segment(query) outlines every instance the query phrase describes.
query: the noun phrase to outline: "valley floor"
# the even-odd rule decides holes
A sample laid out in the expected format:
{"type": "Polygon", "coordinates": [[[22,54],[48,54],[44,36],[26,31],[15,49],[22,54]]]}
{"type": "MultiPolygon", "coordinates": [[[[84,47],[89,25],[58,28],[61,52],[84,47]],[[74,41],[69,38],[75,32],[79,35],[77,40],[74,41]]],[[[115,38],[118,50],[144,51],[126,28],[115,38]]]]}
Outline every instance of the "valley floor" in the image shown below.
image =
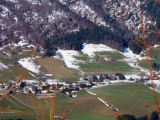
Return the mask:
{"type": "MultiPolygon", "coordinates": [[[[44,54],[43,50],[36,53],[31,62],[29,59],[35,47],[27,43],[21,43],[21,46],[15,45],[11,45],[10,48],[4,47],[0,52],[0,77],[1,81],[0,86],[0,92],[2,96],[11,84],[19,77],[24,68],[26,68],[28,72],[24,75],[22,80],[25,84],[20,83],[15,86],[13,92],[0,102],[0,118],[7,119],[30,119],[45,118],[49,119],[50,114],[52,110],[50,107],[56,105],[54,109],[56,111],[54,117],[64,115],[69,116],[71,120],[105,120],[103,119],[111,120],[115,119],[115,114],[131,114],[139,117],[146,114],[150,115],[153,110],[149,104],[154,105],[154,101],[152,91],[149,87],[152,83],[141,73],[149,75],[149,71],[145,66],[145,61],[140,61],[141,57],[142,56],[134,54],[128,48],[128,52],[124,53],[118,51],[101,44],[100,45],[92,44],[86,44],[82,51],[64,50],[57,50],[57,56],[50,58],[48,57],[44,58],[40,57],[44,54]],[[115,76],[118,72],[125,76],[125,80],[120,80],[119,76],[115,76]],[[107,79],[103,79],[103,81],[98,81],[101,76],[105,77],[106,73],[109,77],[107,79]],[[36,87],[36,90],[42,90],[39,93],[35,94],[34,88],[36,87]],[[78,88],[79,90],[72,90],[78,88]],[[48,92],[52,92],[49,95],[48,92]],[[68,90],[73,92],[68,92],[68,90]]],[[[159,91],[159,84],[158,80],[155,80],[156,90],[159,91]]],[[[160,95],[157,91],[157,99],[160,100],[160,95]]]]}

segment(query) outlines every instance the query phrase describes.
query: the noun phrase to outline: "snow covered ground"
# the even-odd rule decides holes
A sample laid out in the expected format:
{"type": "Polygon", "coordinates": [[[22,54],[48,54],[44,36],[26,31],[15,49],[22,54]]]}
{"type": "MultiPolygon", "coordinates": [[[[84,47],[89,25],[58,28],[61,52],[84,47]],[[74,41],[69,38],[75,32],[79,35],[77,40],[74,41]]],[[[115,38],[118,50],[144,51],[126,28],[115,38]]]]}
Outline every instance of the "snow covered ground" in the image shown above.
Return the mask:
{"type": "MultiPolygon", "coordinates": [[[[150,75],[150,74],[149,70],[142,67],[138,65],[138,60],[141,56],[133,53],[132,51],[128,49],[128,51],[129,52],[125,53],[122,54],[128,58],[122,60],[126,61],[131,67],[138,69],[140,70],[138,71],[140,71],[146,74],[146,75],[150,75]]],[[[139,76],[138,72],[136,77],[140,77],[139,76]]]]}
{"type": "Polygon", "coordinates": [[[75,58],[73,57],[75,56],[80,56],[79,52],[78,51],[70,50],[58,50],[58,51],[62,56],[62,58],[68,68],[80,69],[79,68],[78,64],[77,66],[76,64],[83,61],[78,60],[75,58]]]}
{"type": "Polygon", "coordinates": [[[30,58],[22,58],[24,59],[20,59],[18,62],[21,66],[32,72],[37,74],[40,73],[40,70],[39,70],[41,66],[40,65],[36,65],[33,61],[30,61],[30,58]]]}
{"type": "Polygon", "coordinates": [[[126,74],[125,77],[127,79],[131,79],[129,78],[136,79],[140,79],[142,77],[140,75],[134,74],[126,74]]]}
{"type": "MultiPolygon", "coordinates": [[[[155,86],[155,91],[159,93],[160,93],[160,80],[153,80],[153,82],[155,86]]],[[[152,83],[151,79],[150,81],[146,81],[145,83],[146,85],[151,84],[152,84],[152,83]]],[[[149,88],[153,90],[152,86],[151,88],[150,86],[149,88]]]]}
{"type": "Polygon", "coordinates": [[[45,76],[52,77],[54,76],[51,74],[45,74],[45,76]]]}
{"type": "Polygon", "coordinates": [[[4,64],[0,62],[0,70],[4,69],[8,69],[8,67],[4,64]]]}
{"type": "Polygon", "coordinates": [[[94,96],[98,95],[92,92],[87,90],[85,91],[92,95],[96,95],[94,96]]]}
{"type": "Polygon", "coordinates": [[[95,52],[99,52],[108,51],[112,51],[110,52],[116,51],[116,50],[109,47],[103,44],[83,44],[84,48],[82,50],[83,54],[88,55],[90,57],[94,57],[95,56],[95,52]]]}
{"type": "MultiPolygon", "coordinates": [[[[153,83],[157,85],[158,87],[160,84],[160,80],[153,80],[153,83]]],[[[148,81],[145,83],[151,84],[151,80],[149,81],[148,81]]]]}
{"type": "Polygon", "coordinates": [[[122,53],[127,59],[125,60],[129,61],[127,60],[131,61],[134,61],[140,57],[140,55],[135,54],[128,48],[127,47],[126,52],[122,53]]]}
{"type": "Polygon", "coordinates": [[[134,83],[134,81],[126,80],[116,80],[114,81],[110,81],[111,84],[116,83],[134,83]]]}
{"type": "Polygon", "coordinates": [[[109,106],[109,104],[108,104],[103,100],[101,98],[97,98],[97,99],[107,106],[108,108],[109,106]]]}
{"type": "Polygon", "coordinates": [[[120,61],[124,61],[130,65],[131,67],[136,69],[139,70],[139,72],[136,71],[136,75],[135,73],[131,74],[125,75],[127,79],[130,77],[134,78],[132,79],[137,78],[141,78],[140,71],[143,72],[144,73],[147,75],[149,75],[150,74],[148,70],[138,65],[138,59],[142,56],[133,53],[128,47],[126,50],[126,52],[122,53],[121,51],[121,55],[122,54],[127,58],[125,58],[120,61]]]}

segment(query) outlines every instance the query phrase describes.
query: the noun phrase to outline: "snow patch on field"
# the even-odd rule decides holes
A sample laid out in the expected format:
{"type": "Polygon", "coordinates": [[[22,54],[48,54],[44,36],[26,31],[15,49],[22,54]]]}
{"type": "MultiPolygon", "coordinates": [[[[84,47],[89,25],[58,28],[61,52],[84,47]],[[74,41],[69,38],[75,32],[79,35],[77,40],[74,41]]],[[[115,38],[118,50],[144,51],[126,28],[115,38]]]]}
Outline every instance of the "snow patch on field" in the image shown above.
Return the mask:
{"type": "Polygon", "coordinates": [[[77,97],[77,95],[72,95],[73,98],[77,97]]]}
{"type": "Polygon", "coordinates": [[[108,51],[113,51],[111,52],[115,51],[117,51],[103,44],[83,44],[84,48],[82,50],[83,54],[88,55],[90,57],[94,57],[95,56],[95,52],[99,52],[108,51]]]}
{"type": "MultiPolygon", "coordinates": [[[[128,48],[125,50],[128,52],[122,53],[126,58],[125,58],[121,60],[124,61],[129,64],[132,68],[138,69],[142,72],[148,75],[150,75],[149,70],[146,69],[138,65],[138,59],[142,57],[141,56],[137,54],[135,54],[128,48]]],[[[138,74],[126,75],[125,74],[126,78],[132,77],[133,78],[141,78],[139,74],[139,72],[136,73],[138,74]]]]}
{"type": "Polygon", "coordinates": [[[92,89],[101,88],[107,86],[106,84],[104,85],[92,86],[91,90],[92,89]]]}
{"type": "MultiPolygon", "coordinates": [[[[160,84],[160,80],[153,80],[153,83],[159,86],[160,84]]],[[[146,83],[151,84],[152,81],[150,80],[151,81],[147,81],[146,83]]]]}
{"type": "Polygon", "coordinates": [[[113,80],[115,81],[110,81],[111,84],[118,83],[136,83],[134,81],[126,80],[113,80]]]}
{"type": "Polygon", "coordinates": [[[141,56],[136,54],[134,54],[129,48],[125,49],[128,51],[124,53],[121,53],[127,58],[123,60],[130,61],[131,63],[131,61],[135,62],[136,60],[137,59],[141,56]]]}
{"type": "Polygon", "coordinates": [[[136,64],[137,60],[140,56],[140,55],[135,54],[128,48],[127,47],[124,53],[120,52],[122,54],[126,57],[120,61],[122,61],[127,62],[130,66],[134,68],[135,66],[136,68],[136,64]]]}
{"type": "Polygon", "coordinates": [[[40,65],[34,65],[36,64],[32,61],[30,61],[30,58],[22,58],[24,59],[20,59],[18,62],[21,66],[32,72],[37,74],[41,72],[40,71],[39,68],[40,70],[40,65]]]}
{"type": "Polygon", "coordinates": [[[98,95],[94,93],[87,90],[85,91],[92,95],[96,95],[94,96],[98,95]]]}
{"type": "Polygon", "coordinates": [[[103,100],[101,98],[97,98],[97,99],[107,106],[109,107],[109,104],[108,104],[103,100]]]}
{"type": "Polygon", "coordinates": [[[140,79],[142,77],[136,74],[126,74],[125,77],[127,79],[131,79],[129,78],[136,79],[140,79]]]}
{"type": "Polygon", "coordinates": [[[79,52],[78,51],[70,50],[58,50],[58,51],[62,56],[62,58],[67,67],[70,68],[79,69],[79,66],[77,65],[76,64],[83,61],[78,60],[75,58],[74,57],[76,56],[80,56],[79,52]]]}
{"type": "Polygon", "coordinates": [[[51,74],[45,74],[45,76],[52,77],[54,76],[51,74]]]}
{"type": "Polygon", "coordinates": [[[4,69],[8,69],[8,67],[2,63],[0,61],[0,70],[4,69]]]}

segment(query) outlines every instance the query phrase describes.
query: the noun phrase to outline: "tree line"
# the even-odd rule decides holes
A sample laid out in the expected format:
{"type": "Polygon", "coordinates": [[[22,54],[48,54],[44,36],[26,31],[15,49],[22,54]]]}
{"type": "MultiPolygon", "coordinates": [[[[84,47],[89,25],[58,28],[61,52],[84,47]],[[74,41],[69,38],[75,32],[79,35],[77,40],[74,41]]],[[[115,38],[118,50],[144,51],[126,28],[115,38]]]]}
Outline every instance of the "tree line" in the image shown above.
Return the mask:
{"type": "Polygon", "coordinates": [[[45,47],[46,49],[46,55],[48,56],[52,56],[56,50],[60,48],[61,49],[82,50],[82,44],[85,43],[105,44],[106,45],[121,51],[125,50],[124,49],[124,47],[128,46],[128,40],[124,39],[123,37],[119,36],[118,35],[113,33],[107,29],[103,27],[95,26],[93,29],[89,28],[80,28],[80,31],[79,31],[75,33],[69,34],[65,34],[61,36],[60,36],[57,34],[50,38],[46,38],[45,43],[44,49],[45,47]]]}
{"type": "Polygon", "coordinates": [[[151,113],[151,117],[150,118],[146,115],[138,118],[137,119],[134,115],[126,114],[122,116],[118,116],[117,119],[118,120],[159,120],[158,113],[154,111],[154,112],[151,113]]]}

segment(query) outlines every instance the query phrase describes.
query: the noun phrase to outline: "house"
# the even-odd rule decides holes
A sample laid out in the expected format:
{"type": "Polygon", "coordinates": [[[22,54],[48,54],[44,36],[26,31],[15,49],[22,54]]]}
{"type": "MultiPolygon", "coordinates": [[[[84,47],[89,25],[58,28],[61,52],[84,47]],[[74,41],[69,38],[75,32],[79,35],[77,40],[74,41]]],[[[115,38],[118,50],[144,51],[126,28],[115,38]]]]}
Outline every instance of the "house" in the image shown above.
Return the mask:
{"type": "Polygon", "coordinates": [[[65,88],[66,87],[63,86],[59,87],[59,91],[63,91],[65,88]]]}
{"type": "Polygon", "coordinates": [[[79,85],[77,83],[73,83],[72,85],[74,89],[79,88],[79,85]]]}
{"type": "Polygon", "coordinates": [[[41,93],[43,94],[47,94],[48,92],[48,90],[42,90],[41,93]]]}
{"type": "Polygon", "coordinates": [[[116,80],[117,78],[115,75],[111,74],[109,74],[108,77],[109,80],[116,80]]]}
{"type": "Polygon", "coordinates": [[[110,80],[103,80],[103,83],[107,85],[110,85],[110,80]]]}
{"type": "Polygon", "coordinates": [[[103,60],[110,61],[111,59],[107,56],[102,55],[98,55],[98,60],[103,60]]]}
{"type": "Polygon", "coordinates": [[[98,81],[101,82],[103,82],[104,78],[103,74],[102,76],[101,74],[98,81]]]}
{"type": "Polygon", "coordinates": [[[122,80],[126,78],[125,77],[122,73],[116,73],[116,75],[115,75],[118,80],[122,80]]]}
{"type": "Polygon", "coordinates": [[[23,89],[24,94],[25,94],[29,93],[29,87],[27,86],[26,85],[23,89]]]}
{"type": "Polygon", "coordinates": [[[95,75],[91,75],[93,76],[90,76],[89,80],[94,82],[98,82],[98,77],[95,75]]]}
{"type": "Polygon", "coordinates": [[[31,92],[31,93],[35,94],[37,92],[37,88],[34,86],[30,86],[29,89],[31,92]]]}
{"type": "Polygon", "coordinates": [[[72,82],[71,81],[67,81],[63,83],[63,86],[67,86],[68,87],[72,85],[72,82]]]}
{"type": "Polygon", "coordinates": [[[146,61],[148,58],[150,60],[152,58],[145,56],[143,57],[139,57],[138,60],[141,61],[146,61]]]}
{"type": "Polygon", "coordinates": [[[47,86],[47,83],[46,82],[42,82],[42,86],[47,86]]]}
{"type": "Polygon", "coordinates": [[[117,61],[117,59],[111,58],[111,61],[114,61],[112,62],[117,61]]]}
{"type": "Polygon", "coordinates": [[[80,86],[80,88],[87,89],[92,87],[92,84],[86,83],[81,83],[80,86]]]}

